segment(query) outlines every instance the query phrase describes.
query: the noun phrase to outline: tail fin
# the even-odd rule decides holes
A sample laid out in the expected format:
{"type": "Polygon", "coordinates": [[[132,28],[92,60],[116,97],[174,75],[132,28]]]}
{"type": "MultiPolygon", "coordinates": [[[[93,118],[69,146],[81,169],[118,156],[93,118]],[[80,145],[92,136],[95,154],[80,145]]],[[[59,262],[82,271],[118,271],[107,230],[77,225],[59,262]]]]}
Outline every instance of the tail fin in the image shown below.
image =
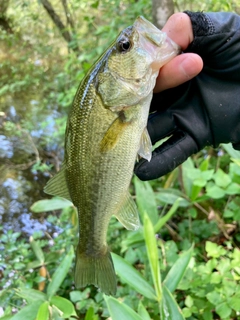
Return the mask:
{"type": "Polygon", "coordinates": [[[89,256],[84,253],[80,253],[77,248],[77,253],[75,271],[75,284],[76,288],[83,287],[92,284],[99,288],[104,293],[108,295],[116,295],[116,278],[115,274],[114,267],[111,255],[109,251],[104,255],[98,256],[89,256]]]}

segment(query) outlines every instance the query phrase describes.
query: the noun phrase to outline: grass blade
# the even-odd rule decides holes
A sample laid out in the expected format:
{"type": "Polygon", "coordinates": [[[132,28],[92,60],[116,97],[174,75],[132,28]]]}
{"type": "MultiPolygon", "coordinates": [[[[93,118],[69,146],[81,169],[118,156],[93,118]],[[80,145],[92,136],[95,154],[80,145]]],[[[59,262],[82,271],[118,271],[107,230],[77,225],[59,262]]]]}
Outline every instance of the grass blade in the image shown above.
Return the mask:
{"type": "Polygon", "coordinates": [[[168,289],[172,294],[176,289],[184,274],[187,268],[193,252],[193,245],[189,250],[183,253],[174,264],[168,273],[163,283],[168,289]]]}
{"type": "Polygon", "coordinates": [[[142,320],[142,319],[135,311],[125,304],[112,297],[110,297],[104,296],[105,300],[107,304],[108,310],[110,314],[112,320],[142,320]]]}
{"type": "Polygon", "coordinates": [[[170,320],[168,319],[175,320],[185,320],[179,307],[171,293],[166,286],[164,286],[162,287],[163,291],[162,308],[162,320],[170,320]]]}
{"type": "Polygon", "coordinates": [[[34,253],[38,260],[41,265],[43,264],[45,259],[44,254],[42,250],[37,241],[36,242],[32,236],[31,235],[29,239],[30,243],[30,244],[34,252],[34,253]]]}
{"type": "Polygon", "coordinates": [[[72,245],[71,248],[62,261],[54,273],[52,277],[52,281],[50,282],[48,286],[47,291],[48,298],[51,298],[56,292],[59,288],[61,284],[66,276],[72,264],[72,262],[74,255],[74,251],[72,245]]]}
{"type": "Polygon", "coordinates": [[[149,182],[145,181],[145,182],[141,181],[136,177],[135,176],[133,180],[134,184],[136,193],[136,202],[142,219],[143,221],[144,213],[147,212],[153,225],[157,224],[158,218],[158,214],[157,205],[154,192],[149,182]]]}
{"type": "Polygon", "coordinates": [[[151,320],[150,316],[144,306],[140,300],[138,307],[138,313],[140,316],[142,320],[151,320]]]}
{"type": "Polygon", "coordinates": [[[154,227],[154,231],[155,233],[159,232],[159,231],[167,222],[173,215],[175,213],[179,206],[181,200],[179,197],[174,203],[170,209],[167,213],[166,215],[165,215],[160,219],[158,221],[155,225],[154,227]]]}
{"type": "Polygon", "coordinates": [[[38,311],[39,308],[42,303],[42,301],[35,301],[35,302],[27,306],[22,309],[16,314],[10,319],[12,320],[35,320],[37,315],[38,311]]]}
{"type": "Polygon", "coordinates": [[[135,269],[127,262],[122,258],[116,254],[112,253],[113,262],[114,262],[115,269],[120,278],[139,293],[148,298],[154,300],[158,299],[157,298],[155,294],[154,290],[149,284],[136,269],[135,269]]]}
{"type": "Polygon", "coordinates": [[[147,251],[149,261],[153,280],[156,294],[157,296],[157,300],[160,302],[162,298],[162,294],[161,279],[159,262],[158,257],[158,252],[156,239],[153,226],[150,219],[146,213],[145,212],[144,219],[144,234],[147,251]]]}

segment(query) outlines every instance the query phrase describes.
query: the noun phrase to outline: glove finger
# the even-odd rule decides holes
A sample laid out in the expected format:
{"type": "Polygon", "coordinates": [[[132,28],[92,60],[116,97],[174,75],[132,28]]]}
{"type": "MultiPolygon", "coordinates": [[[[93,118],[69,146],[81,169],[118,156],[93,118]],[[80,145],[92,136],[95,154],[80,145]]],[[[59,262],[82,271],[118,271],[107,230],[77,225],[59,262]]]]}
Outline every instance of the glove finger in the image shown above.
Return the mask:
{"type": "Polygon", "coordinates": [[[176,131],[174,135],[161,145],[161,146],[154,150],[151,161],[149,163],[146,159],[141,159],[135,166],[134,172],[143,181],[155,179],[168,173],[184,162],[187,158],[193,154],[199,152],[198,147],[194,140],[188,134],[181,131],[176,131]]]}
{"type": "Polygon", "coordinates": [[[150,115],[148,120],[147,129],[149,134],[152,142],[152,144],[154,144],[158,141],[166,137],[171,135],[175,130],[176,132],[176,126],[172,114],[166,112],[162,113],[156,112],[151,114],[150,115]]]}

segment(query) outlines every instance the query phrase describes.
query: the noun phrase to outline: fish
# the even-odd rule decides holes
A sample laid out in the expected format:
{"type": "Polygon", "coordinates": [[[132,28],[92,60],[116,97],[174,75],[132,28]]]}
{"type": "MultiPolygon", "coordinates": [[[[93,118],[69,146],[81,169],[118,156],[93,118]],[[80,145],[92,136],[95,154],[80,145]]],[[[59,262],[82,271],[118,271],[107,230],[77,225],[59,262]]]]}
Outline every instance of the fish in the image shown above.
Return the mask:
{"type": "Polygon", "coordinates": [[[49,180],[44,190],[48,194],[62,197],[71,201],[78,211],[79,231],[79,240],[76,252],[75,274],[74,279],[76,288],[81,288],[91,284],[107,295],[116,295],[117,281],[109,247],[106,241],[107,229],[110,220],[113,214],[127,230],[137,230],[140,225],[137,207],[129,192],[129,187],[137,157],[142,157],[150,161],[152,152],[152,145],[146,127],[153,90],[160,68],[179,53],[179,47],[163,32],[156,28],[153,24],[140,15],[135,21],[132,26],[125,28],[96,62],[83,79],[75,95],[68,117],[65,135],[65,150],[64,159],[60,171],[49,180]]]}

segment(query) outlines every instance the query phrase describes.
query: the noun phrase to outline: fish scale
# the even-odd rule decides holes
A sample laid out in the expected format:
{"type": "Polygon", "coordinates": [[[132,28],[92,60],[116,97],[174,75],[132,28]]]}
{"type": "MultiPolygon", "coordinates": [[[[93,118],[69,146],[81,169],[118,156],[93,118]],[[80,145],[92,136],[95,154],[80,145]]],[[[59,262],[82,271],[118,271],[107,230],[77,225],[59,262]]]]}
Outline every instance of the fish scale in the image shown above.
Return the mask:
{"type": "Polygon", "coordinates": [[[151,159],[151,142],[146,128],[149,109],[153,89],[159,69],[166,62],[179,53],[179,48],[159,30],[143,17],[138,17],[132,27],[125,29],[93,66],[83,80],[75,96],[72,108],[68,118],[65,139],[65,157],[60,171],[50,180],[45,188],[46,193],[63,197],[71,201],[77,208],[79,220],[79,243],[76,251],[75,284],[77,288],[92,284],[100,288],[105,294],[116,294],[116,280],[114,268],[110,252],[106,241],[107,229],[111,216],[115,215],[125,228],[136,231],[140,224],[136,205],[128,191],[137,154],[149,160],[151,159]]]}

